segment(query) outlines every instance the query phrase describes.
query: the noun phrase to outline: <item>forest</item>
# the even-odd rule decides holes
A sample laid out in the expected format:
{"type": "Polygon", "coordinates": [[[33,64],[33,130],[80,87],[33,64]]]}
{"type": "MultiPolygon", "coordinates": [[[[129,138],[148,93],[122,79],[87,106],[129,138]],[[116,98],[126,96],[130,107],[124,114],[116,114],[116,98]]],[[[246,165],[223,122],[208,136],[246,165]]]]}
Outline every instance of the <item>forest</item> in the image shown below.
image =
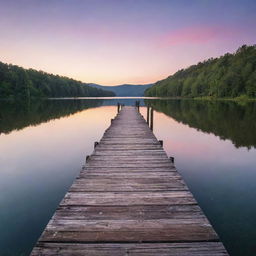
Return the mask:
{"type": "Polygon", "coordinates": [[[245,98],[256,98],[256,45],[251,46],[243,45],[233,54],[228,53],[218,58],[211,58],[207,60],[191,66],[185,69],[180,70],[174,74],[163,80],[157,82],[150,88],[145,91],[145,96],[179,97],[190,98],[199,97],[222,98],[234,98],[238,97],[245,98]]]}
{"type": "Polygon", "coordinates": [[[21,98],[23,99],[53,97],[80,97],[115,96],[113,92],[95,88],[91,87],[86,84],[76,80],[69,78],[57,75],[50,74],[42,71],[37,71],[33,69],[25,69],[21,67],[15,65],[7,64],[0,62],[0,99],[14,99],[21,98]]]}

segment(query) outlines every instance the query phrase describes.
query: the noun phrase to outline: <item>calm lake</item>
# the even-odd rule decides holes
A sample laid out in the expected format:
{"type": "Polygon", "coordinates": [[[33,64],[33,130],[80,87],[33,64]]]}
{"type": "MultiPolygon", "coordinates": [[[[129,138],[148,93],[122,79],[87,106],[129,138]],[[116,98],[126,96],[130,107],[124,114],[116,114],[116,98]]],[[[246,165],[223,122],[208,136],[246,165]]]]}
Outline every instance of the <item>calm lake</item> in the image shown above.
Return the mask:
{"type": "MultiPolygon", "coordinates": [[[[105,130],[110,124],[110,119],[116,115],[117,110],[116,103],[120,102],[126,105],[133,105],[137,99],[68,99],[64,100],[47,100],[38,102],[22,103],[16,103],[0,102],[0,256],[24,256],[29,254],[44,228],[53,214],[56,208],[84,164],[86,155],[91,155],[95,141],[99,141],[105,130]]],[[[175,165],[222,240],[230,255],[238,255],[249,256],[256,255],[256,172],[256,102],[247,103],[198,101],[186,100],[140,99],[141,105],[150,104],[154,107],[154,132],[158,139],[164,141],[164,147],[168,155],[175,157],[175,165]]],[[[141,106],[141,111],[145,116],[146,108],[141,106]]]]}

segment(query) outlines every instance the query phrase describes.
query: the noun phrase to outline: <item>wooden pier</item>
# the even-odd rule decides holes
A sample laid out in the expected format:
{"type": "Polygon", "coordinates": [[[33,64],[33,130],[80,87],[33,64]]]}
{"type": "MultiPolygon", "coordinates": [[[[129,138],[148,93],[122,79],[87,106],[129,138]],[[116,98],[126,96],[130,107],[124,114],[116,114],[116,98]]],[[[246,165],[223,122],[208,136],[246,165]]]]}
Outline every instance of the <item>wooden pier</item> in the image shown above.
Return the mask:
{"type": "Polygon", "coordinates": [[[51,256],[56,255],[69,256],[73,255],[100,256],[163,256],[207,255],[211,256],[228,255],[224,247],[180,175],[158,141],[142,116],[135,107],[123,107],[104,134],[99,143],[95,143],[95,149],[92,155],[87,158],[86,164],[64,198],[38,241],[31,254],[33,256],[51,256]]]}

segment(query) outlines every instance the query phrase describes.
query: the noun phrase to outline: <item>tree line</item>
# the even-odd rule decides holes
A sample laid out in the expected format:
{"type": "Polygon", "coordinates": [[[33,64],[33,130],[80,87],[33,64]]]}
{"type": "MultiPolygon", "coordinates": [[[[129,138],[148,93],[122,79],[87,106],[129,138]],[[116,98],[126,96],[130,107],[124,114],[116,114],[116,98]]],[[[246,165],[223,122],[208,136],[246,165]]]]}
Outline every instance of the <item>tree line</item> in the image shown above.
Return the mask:
{"type": "Polygon", "coordinates": [[[188,68],[180,70],[174,74],[163,80],[157,82],[150,88],[145,91],[145,96],[194,97],[204,97],[206,96],[219,98],[224,97],[232,98],[244,96],[251,98],[256,98],[256,45],[251,46],[243,45],[233,54],[228,53],[218,58],[211,58],[207,60],[191,66],[188,68]]]}
{"type": "Polygon", "coordinates": [[[56,97],[79,97],[86,96],[90,97],[105,96],[116,96],[113,92],[95,88],[91,87],[86,84],[76,80],[62,76],[50,74],[43,71],[37,71],[33,69],[25,69],[21,67],[15,65],[7,64],[0,62],[0,99],[11,98],[27,98],[56,97]]]}

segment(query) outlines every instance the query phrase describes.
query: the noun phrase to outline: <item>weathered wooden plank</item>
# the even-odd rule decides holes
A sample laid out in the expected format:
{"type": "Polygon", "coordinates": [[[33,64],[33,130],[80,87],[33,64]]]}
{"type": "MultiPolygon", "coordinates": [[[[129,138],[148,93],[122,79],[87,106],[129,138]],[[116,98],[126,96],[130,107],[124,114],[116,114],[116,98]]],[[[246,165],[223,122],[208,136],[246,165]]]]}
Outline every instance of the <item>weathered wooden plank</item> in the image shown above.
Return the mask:
{"type": "Polygon", "coordinates": [[[69,243],[39,243],[31,255],[32,256],[44,255],[45,256],[54,256],[58,255],[67,256],[73,255],[80,256],[128,256],[126,255],[135,256],[159,256],[157,255],[166,256],[224,256],[228,255],[221,242],[195,242],[193,243],[120,243],[122,244],[112,243],[83,244],[69,243]]]}
{"type": "Polygon", "coordinates": [[[138,192],[134,193],[130,192],[107,192],[99,193],[101,192],[90,193],[82,192],[70,193],[68,192],[63,200],[60,204],[64,206],[73,205],[134,205],[168,205],[191,204],[196,204],[196,202],[192,195],[189,191],[178,191],[172,192],[138,192]]]}
{"type": "Polygon", "coordinates": [[[128,165],[133,164],[136,164],[143,167],[146,166],[156,165],[161,166],[165,165],[169,167],[171,166],[172,168],[173,164],[169,159],[162,160],[156,159],[144,159],[146,160],[140,159],[135,159],[129,158],[128,160],[126,159],[119,159],[119,160],[115,158],[109,157],[107,161],[107,158],[104,162],[104,160],[95,159],[91,160],[90,157],[88,162],[87,160],[87,166],[96,165],[104,163],[109,167],[113,166],[111,165],[116,165],[121,166],[124,164],[128,165]],[[132,163],[131,162],[132,160],[132,163]]]}
{"type": "Polygon", "coordinates": [[[178,175],[178,174],[174,167],[167,167],[169,168],[163,167],[158,167],[153,169],[152,167],[127,167],[123,166],[122,168],[120,167],[111,167],[111,168],[106,166],[96,167],[90,166],[92,167],[86,167],[86,169],[82,170],[81,173],[92,173],[90,174],[97,173],[127,173],[125,174],[132,173],[137,174],[141,173],[142,175],[146,173],[144,172],[151,173],[160,173],[158,172],[165,173],[169,173],[173,175],[178,175]]]}
{"type": "Polygon", "coordinates": [[[71,220],[55,219],[51,220],[41,238],[41,241],[51,241],[56,242],[60,241],[67,242],[116,242],[120,241],[127,242],[134,242],[138,241],[142,242],[159,241],[166,242],[179,241],[199,241],[203,240],[208,241],[214,241],[219,239],[210,225],[205,218],[194,218],[192,219],[175,219],[135,220],[89,220],[85,221],[81,220],[71,220]]]}
{"type": "Polygon", "coordinates": [[[100,144],[96,147],[97,149],[97,151],[104,150],[108,150],[110,147],[112,151],[115,150],[136,150],[138,151],[143,149],[147,149],[156,150],[160,149],[161,146],[160,145],[142,144],[132,144],[128,145],[122,144],[119,145],[115,144],[107,144],[109,145],[104,144],[100,144]]]}
{"type": "Polygon", "coordinates": [[[122,179],[137,178],[146,177],[150,179],[153,178],[171,179],[173,178],[178,179],[182,179],[180,175],[176,172],[172,171],[157,171],[153,172],[145,171],[130,171],[132,170],[124,171],[118,171],[120,172],[112,171],[110,170],[109,172],[105,171],[101,171],[97,169],[90,169],[92,170],[87,170],[81,171],[78,178],[86,178],[90,179],[96,178],[94,179],[101,178],[122,179]]]}
{"type": "Polygon", "coordinates": [[[156,185],[160,184],[179,185],[183,184],[182,185],[184,186],[184,182],[180,176],[176,176],[172,177],[173,176],[164,175],[165,179],[156,175],[152,177],[142,177],[144,176],[136,177],[132,176],[128,177],[128,176],[117,177],[116,176],[114,180],[111,176],[106,177],[100,176],[102,175],[94,176],[90,177],[89,174],[87,178],[86,174],[84,177],[79,176],[76,181],[75,184],[81,184],[85,185],[94,184],[104,184],[102,185],[109,184],[131,184],[141,185],[146,184],[152,184],[156,185]],[[125,179],[123,178],[126,177],[125,179]]]}
{"type": "Polygon", "coordinates": [[[165,205],[142,205],[140,206],[83,206],[74,206],[70,207],[66,206],[60,206],[54,215],[53,219],[65,219],[96,220],[128,220],[126,219],[135,220],[163,219],[185,219],[200,218],[205,217],[201,210],[197,205],[177,205],[173,206],[165,205]]]}
{"type": "Polygon", "coordinates": [[[142,162],[137,161],[131,162],[122,162],[120,161],[116,162],[112,162],[92,161],[88,161],[87,164],[88,167],[101,167],[105,168],[106,167],[110,168],[112,167],[116,167],[121,168],[119,167],[132,168],[138,168],[139,165],[139,168],[162,168],[169,168],[173,167],[173,163],[169,162],[171,161],[161,162],[146,161],[142,162]]]}
{"type": "Polygon", "coordinates": [[[151,185],[146,186],[144,185],[141,186],[137,185],[130,185],[128,184],[122,187],[118,185],[114,184],[110,184],[103,187],[101,186],[103,185],[90,185],[85,187],[81,185],[75,185],[71,187],[69,191],[72,192],[133,192],[153,192],[172,191],[186,191],[189,189],[180,186],[174,187],[176,186],[161,185],[157,186],[151,185]]]}
{"type": "Polygon", "coordinates": [[[179,177],[173,177],[171,178],[165,177],[165,179],[157,177],[150,178],[148,177],[144,177],[136,178],[132,177],[124,179],[123,177],[117,177],[114,179],[109,177],[104,179],[100,176],[91,178],[88,178],[85,174],[84,178],[78,178],[76,182],[72,185],[69,191],[72,192],[82,192],[91,191],[89,192],[96,191],[94,192],[101,191],[129,191],[133,192],[138,191],[167,191],[174,190],[172,191],[183,190],[188,190],[183,180],[179,177]]]}
{"type": "Polygon", "coordinates": [[[112,155],[94,155],[90,156],[90,161],[105,161],[107,162],[111,160],[112,161],[130,161],[143,162],[147,161],[152,162],[160,162],[158,161],[170,162],[170,160],[165,157],[167,156],[163,155],[155,155],[142,156],[144,157],[140,156],[133,154],[135,155],[124,155],[120,156],[112,155]]]}

